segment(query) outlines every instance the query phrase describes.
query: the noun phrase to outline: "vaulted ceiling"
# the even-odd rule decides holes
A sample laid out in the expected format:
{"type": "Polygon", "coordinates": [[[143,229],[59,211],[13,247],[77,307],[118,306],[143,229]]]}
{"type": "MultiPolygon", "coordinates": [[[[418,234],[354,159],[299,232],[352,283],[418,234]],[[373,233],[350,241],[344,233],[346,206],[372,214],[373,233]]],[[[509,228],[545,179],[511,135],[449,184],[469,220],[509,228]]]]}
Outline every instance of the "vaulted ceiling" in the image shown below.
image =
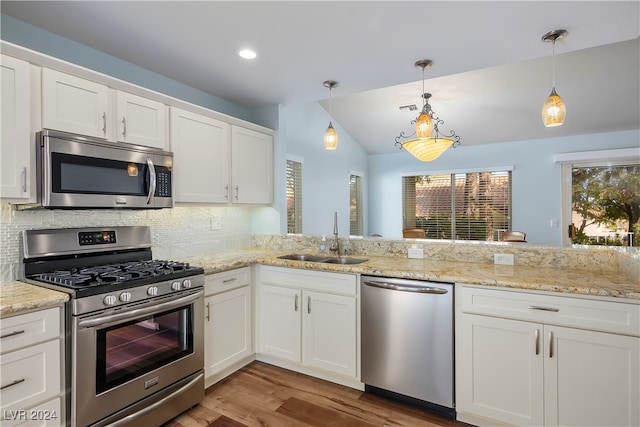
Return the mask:
{"type": "Polygon", "coordinates": [[[421,108],[422,71],[414,66],[414,61],[428,57],[435,65],[426,71],[425,91],[432,93],[431,106],[444,121],[443,130],[455,129],[464,145],[482,144],[640,128],[640,2],[634,1],[263,1],[68,1],[1,1],[2,13],[249,108],[273,104],[293,105],[318,101],[329,110],[328,91],[321,83],[326,80],[337,80],[331,107],[333,117],[369,154],[395,151],[394,138],[400,131],[409,129],[416,112],[401,112],[398,107],[413,104],[421,108]],[[541,105],[551,89],[552,45],[541,41],[542,34],[561,27],[569,31],[568,36],[556,43],[556,88],[567,104],[567,120],[562,127],[544,129],[540,117],[541,105]],[[257,59],[247,62],[236,53],[247,46],[257,51],[257,59]]]}

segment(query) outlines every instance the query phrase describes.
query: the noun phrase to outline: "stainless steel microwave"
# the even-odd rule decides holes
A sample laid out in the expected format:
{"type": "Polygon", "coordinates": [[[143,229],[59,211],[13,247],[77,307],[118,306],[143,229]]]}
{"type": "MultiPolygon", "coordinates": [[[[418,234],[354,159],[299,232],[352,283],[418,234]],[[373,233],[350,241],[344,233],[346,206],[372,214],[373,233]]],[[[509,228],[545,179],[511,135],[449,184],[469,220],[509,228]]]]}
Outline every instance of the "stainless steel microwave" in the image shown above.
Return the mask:
{"type": "Polygon", "coordinates": [[[57,131],[45,130],[37,133],[37,146],[38,195],[42,206],[48,208],[128,208],[149,209],[168,208],[173,206],[172,187],[172,174],[173,154],[156,148],[120,143],[113,143],[98,139],[57,131]]]}

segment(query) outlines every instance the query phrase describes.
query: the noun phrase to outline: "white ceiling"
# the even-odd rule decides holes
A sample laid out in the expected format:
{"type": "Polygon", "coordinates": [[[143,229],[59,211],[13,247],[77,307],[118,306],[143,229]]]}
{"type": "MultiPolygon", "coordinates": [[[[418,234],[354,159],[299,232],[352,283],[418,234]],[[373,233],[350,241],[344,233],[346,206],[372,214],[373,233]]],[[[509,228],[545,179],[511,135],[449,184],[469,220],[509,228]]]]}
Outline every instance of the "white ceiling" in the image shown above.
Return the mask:
{"type": "Polygon", "coordinates": [[[640,1],[295,1],[142,1],[138,2],[84,1],[1,1],[1,12],[248,108],[274,104],[292,105],[318,101],[328,110],[328,90],[321,84],[325,80],[338,80],[339,86],[333,90],[332,117],[369,153],[395,152],[394,137],[401,131],[408,131],[416,113],[401,113],[397,107],[413,103],[421,108],[422,72],[413,62],[427,57],[435,63],[426,73],[425,91],[432,93],[431,106],[445,123],[440,130],[455,129],[463,146],[640,128],[640,1]],[[543,34],[555,28],[568,29],[569,35],[556,43],[556,89],[568,105],[565,125],[555,128],[544,128],[540,118],[541,105],[551,89],[552,44],[540,41],[543,34]],[[237,57],[237,51],[245,47],[256,49],[258,57],[251,62],[237,57]]]}

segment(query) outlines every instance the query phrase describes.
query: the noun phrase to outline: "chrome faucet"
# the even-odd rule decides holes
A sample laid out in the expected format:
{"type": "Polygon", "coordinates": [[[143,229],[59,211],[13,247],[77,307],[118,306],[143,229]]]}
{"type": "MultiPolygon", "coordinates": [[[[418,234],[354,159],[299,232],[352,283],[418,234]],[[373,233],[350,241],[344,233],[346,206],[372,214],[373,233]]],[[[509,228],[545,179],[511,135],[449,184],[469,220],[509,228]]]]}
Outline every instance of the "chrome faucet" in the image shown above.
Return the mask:
{"type": "Polygon", "coordinates": [[[340,251],[338,235],[337,214],[335,211],[334,216],[334,228],[333,232],[334,236],[334,241],[331,245],[330,247],[330,251],[335,252],[337,257],[340,257],[340,251]]]}

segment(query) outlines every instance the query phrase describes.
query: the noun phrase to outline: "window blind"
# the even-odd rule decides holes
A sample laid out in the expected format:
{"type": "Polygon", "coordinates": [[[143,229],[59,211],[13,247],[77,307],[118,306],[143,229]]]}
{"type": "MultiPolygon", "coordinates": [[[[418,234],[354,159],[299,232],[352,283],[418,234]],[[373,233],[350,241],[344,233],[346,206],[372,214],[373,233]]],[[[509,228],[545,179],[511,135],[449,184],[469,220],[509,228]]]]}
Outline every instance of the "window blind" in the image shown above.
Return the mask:
{"type": "Polygon", "coordinates": [[[361,236],[364,234],[363,215],[364,206],[363,195],[363,189],[362,176],[351,174],[350,177],[350,235],[355,236],[361,236]]]}
{"type": "Polygon", "coordinates": [[[287,211],[287,233],[294,234],[302,234],[302,163],[300,162],[288,159],[286,165],[286,189],[287,211]]]}
{"type": "Polygon", "coordinates": [[[446,174],[403,176],[403,228],[421,228],[425,230],[426,238],[437,239],[481,240],[499,240],[501,232],[511,228],[511,171],[493,171],[446,174]]]}

